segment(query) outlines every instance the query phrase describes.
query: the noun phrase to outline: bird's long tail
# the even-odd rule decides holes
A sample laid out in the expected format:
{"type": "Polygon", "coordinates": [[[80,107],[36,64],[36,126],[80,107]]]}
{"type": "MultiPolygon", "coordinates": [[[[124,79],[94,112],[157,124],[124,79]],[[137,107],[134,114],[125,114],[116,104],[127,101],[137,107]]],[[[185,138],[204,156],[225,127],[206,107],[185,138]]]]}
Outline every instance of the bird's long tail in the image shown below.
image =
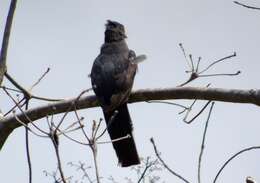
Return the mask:
{"type": "Polygon", "coordinates": [[[119,164],[123,167],[127,167],[133,165],[140,164],[140,160],[137,151],[134,139],[132,132],[133,130],[132,123],[128,109],[127,105],[126,103],[116,108],[115,111],[111,111],[113,112],[107,112],[103,111],[107,125],[108,132],[110,136],[111,140],[115,140],[112,144],[116,152],[119,162],[119,164]],[[116,140],[127,136],[128,134],[129,138],[124,138],[121,140],[116,140]]]}

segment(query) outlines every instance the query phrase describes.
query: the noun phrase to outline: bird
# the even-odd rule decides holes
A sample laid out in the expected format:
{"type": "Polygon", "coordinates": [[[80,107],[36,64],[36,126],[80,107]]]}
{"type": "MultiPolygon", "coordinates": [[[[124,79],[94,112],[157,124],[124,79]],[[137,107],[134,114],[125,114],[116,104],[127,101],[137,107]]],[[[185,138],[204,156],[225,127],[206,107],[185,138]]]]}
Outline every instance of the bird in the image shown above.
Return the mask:
{"type": "Polygon", "coordinates": [[[124,25],[116,21],[108,20],[106,24],[105,23],[104,41],[99,54],[94,61],[90,74],[92,87],[101,106],[106,123],[109,135],[118,159],[118,164],[123,167],[127,167],[140,164],[140,160],[134,138],[133,133],[133,126],[127,104],[130,93],[132,89],[137,69],[138,58],[133,50],[129,49],[125,39],[127,38],[124,25]]]}

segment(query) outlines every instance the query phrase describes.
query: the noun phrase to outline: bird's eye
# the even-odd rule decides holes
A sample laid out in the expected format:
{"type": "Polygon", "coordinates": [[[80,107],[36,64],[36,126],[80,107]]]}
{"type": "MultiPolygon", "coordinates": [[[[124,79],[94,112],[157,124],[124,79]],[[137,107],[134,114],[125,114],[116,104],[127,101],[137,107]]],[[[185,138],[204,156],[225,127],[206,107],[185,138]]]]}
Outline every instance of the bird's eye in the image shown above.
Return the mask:
{"type": "Polygon", "coordinates": [[[113,22],[110,22],[112,23],[110,24],[114,29],[117,25],[113,22]]]}

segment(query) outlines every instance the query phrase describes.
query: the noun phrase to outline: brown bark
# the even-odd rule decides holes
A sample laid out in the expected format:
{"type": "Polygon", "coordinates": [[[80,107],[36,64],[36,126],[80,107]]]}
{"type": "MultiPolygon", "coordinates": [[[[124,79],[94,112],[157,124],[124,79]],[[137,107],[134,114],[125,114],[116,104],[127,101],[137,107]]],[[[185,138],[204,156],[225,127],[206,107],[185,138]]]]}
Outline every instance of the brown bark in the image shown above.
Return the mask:
{"type": "MultiPolygon", "coordinates": [[[[183,99],[192,99],[207,100],[227,102],[236,103],[243,103],[254,104],[260,106],[260,90],[248,90],[232,89],[192,87],[174,87],[176,88],[152,89],[145,89],[132,92],[129,99],[129,103],[143,102],[153,100],[160,100],[183,99]]],[[[71,106],[75,104],[77,109],[83,109],[95,107],[99,106],[96,96],[92,95],[90,96],[81,97],[77,102],[75,98],[58,102],[49,103],[49,104],[30,109],[26,112],[27,118],[23,113],[17,114],[18,118],[25,123],[30,123],[31,121],[35,121],[49,115],[63,113],[67,111],[72,111],[75,109],[71,106]],[[30,117],[29,121],[27,117],[30,117]]],[[[13,130],[22,124],[18,123],[14,115],[11,115],[0,120],[0,150],[9,135],[13,130]]]]}

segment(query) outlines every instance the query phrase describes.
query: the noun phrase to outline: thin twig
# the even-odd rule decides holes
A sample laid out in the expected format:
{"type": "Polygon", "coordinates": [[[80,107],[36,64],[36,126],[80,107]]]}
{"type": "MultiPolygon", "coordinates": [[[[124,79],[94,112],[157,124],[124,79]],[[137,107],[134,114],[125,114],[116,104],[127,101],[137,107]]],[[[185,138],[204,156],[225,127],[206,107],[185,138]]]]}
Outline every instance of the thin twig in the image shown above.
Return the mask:
{"type": "Polygon", "coordinates": [[[195,71],[197,74],[199,69],[199,65],[200,63],[202,58],[200,57],[199,57],[197,62],[195,71]]]}
{"type": "Polygon", "coordinates": [[[137,183],[141,183],[141,181],[145,179],[146,174],[150,167],[151,167],[156,164],[158,160],[152,161],[153,162],[148,161],[151,159],[148,157],[147,157],[145,165],[145,168],[142,173],[140,177],[137,182],[137,183]]]}
{"type": "Polygon", "coordinates": [[[62,131],[59,129],[56,131],[60,133],[56,135],[63,135],[70,140],[77,143],[81,145],[88,145],[88,146],[92,144],[88,143],[81,142],[71,137],[66,134],[67,132],[66,133],[62,131]]]}
{"type": "Polygon", "coordinates": [[[194,65],[192,55],[193,54],[189,54],[189,56],[191,64],[191,70],[194,71],[194,65]]]}
{"type": "Polygon", "coordinates": [[[102,137],[113,122],[118,113],[118,112],[116,109],[113,114],[110,118],[105,129],[104,129],[102,133],[101,131],[101,134],[96,137],[97,140],[102,137]]]}
{"type": "Polygon", "coordinates": [[[100,183],[99,170],[97,160],[97,145],[95,137],[94,139],[90,139],[89,144],[90,142],[90,148],[91,148],[94,161],[95,172],[96,178],[97,183],[100,183]]]}
{"type": "MultiPolygon", "coordinates": [[[[82,124],[79,116],[75,105],[74,106],[74,112],[78,121],[79,125],[83,126],[83,124],[82,124]]],[[[83,134],[86,138],[88,141],[89,143],[90,139],[87,134],[85,130],[83,129],[85,128],[81,128],[83,134]]]]}
{"type": "Polygon", "coordinates": [[[57,137],[58,139],[57,135],[56,138],[54,137],[56,134],[55,135],[56,131],[57,130],[51,130],[50,134],[50,138],[53,144],[55,151],[56,156],[58,163],[58,167],[62,181],[64,182],[62,183],[66,183],[66,179],[63,172],[61,162],[59,150],[59,146],[56,139],[57,137]]]}
{"type": "Polygon", "coordinates": [[[198,78],[199,77],[198,73],[191,71],[190,78],[185,82],[179,85],[178,86],[178,87],[182,87],[194,80],[198,78]]]}
{"type": "Polygon", "coordinates": [[[197,74],[200,74],[208,70],[213,66],[218,63],[231,58],[236,56],[236,52],[234,52],[234,53],[228,56],[227,56],[215,61],[208,66],[204,69],[197,74]]]}
{"type": "Polygon", "coordinates": [[[65,99],[57,99],[42,97],[34,95],[32,95],[31,98],[40,100],[44,101],[55,102],[62,101],[65,99]]]}
{"type": "Polygon", "coordinates": [[[44,135],[40,135],[38,134],[28,127],[28,125],[21,121],[15,113],[14,111],[13,113],[14,115],[18,123],[19,123],[26,128],[33,134],[39,137],[44,138],[48,138],[48,136],[44,135]]]}
{"type": "MultiPolygon", "coordinates": [[[[26,152],[27,160],[29,171],[29,183],[32,183],[32,166],[30,152],[29,146],[29,142],[28,123],[26,128],[25,126],[25,136],[26,148],[26,152]]],[[[26,100],[25,109],[26,110],[28,110],[29,104],[29,100],[30,99],[26,100]]]]}
{"type": "Polygon", "coordinates": [[[85,167],[85,163],[83,163],[79,161],[79,165],[77,164],[75,164],[71,162],[70,162],[67,164],[73,167],[74,167],[78,168],[76,169],[77,171],[80,170],[83,172],[82,181],[84,178],[85,177],[88,179],[89,183],[94,183],[94,181],[92,181],[86,170],[88,168],[92,168],[90,167],[85,167]]]}
{"type": "Polygon", "coordinates": [[[172,174],[177,177],[181,180],[187,183],[191,183],[189,181],[179,174],[174,171],[168,167],[168,166],[161,157],[159,152],[158,151],[153,138],[150,139],[150,140],[153,146],[154,150],[155,153],[157,157],[164,167],[172,174]]]}
{"type": "Polygon", "coordinates": [[[73,108],[75,108],[76,104],[78,101],[85,93],[90,91],[92,89],[89,89],[82,91],[78,96],[75,101],[72,102],[70,106],[69,106],[64,114],[61,119],[57,126],[56,130],[55,130],[56,132],[58,128],[59,130],[59,128],[63,122],[65,118],[71,110],[73,108]]]}
{"type": "Polygon", "coordinates": [[[108,141],[100,142],[96,142],[96,144],[103,144],[112,143],[120,141],[131,138],[131,135],[127,134],[126,136],[121,137],[108,141]]]}
{"type": "Polygon", "coordinates": [[[260,146],[251,146],[253,147],[246,148],[236,153],[227,160],[221,167],[217,173],[214,179],[213,183],[217,183],[216,182],[219,176],[222,172],[225,167],[235,158],[243,153],[253,150],[257,150],[260,149],[260,146]]]}
{"type": "Polygon", "coordinates": [[[60,133],[70,140],[77,143],[81,145],[91,145],[88,143],[81,142],[77,140],[72,138],[65,133],[61,132],[58,130],[60,133]]]}
{"type": "MultiPolygon", "coordinates": [[[[26,113],[20,106],[8,91],[4,88],[3,88],[5,92],[12,100],[17,106],[20,111],[31,124],[38,130],[44,134],[46,134],[46,135],[48,134],[33,123],[33,122],[26,113]]],[[[27,124],[26,122],[25,124],[27,124]]]]}
{"type": "Polygon", "coordinates": [[[238,71],[235,73],[226,73],[212,74],[203,75],[199,75],[199,77],[207,77],[222,76],[236,76],[242,73],[240,72],[242,71],[238,71]]]}
{"type": "Polygon", "coordinates": [[[17,88],[20,90],[21,90],[25,97],[26,98],[28,99],[31,98],[31,94],[17,82],[16,82],[14,78],[12,77],[6,72],[5,75],[8,80],[17,88]]]}
{"type": "Polygon", "coordinates": [[[90,147],[92,151],[94,161],[95,171],[96,179],[97,183],[100,183],[99,170],[97,160],[97,140],[94,135],[96,126],[96,122],[94,121],[93,120],[92,131],[92,137],[89,142],[90,143],[90,147]]]}
{"type": "Polygon", "coordinates": [[[32,183],[32,165],[30,156],[29,145],[29,139],[28,128],[25,127],[25,134],[26,148],[26,154],[28,166],[29,172],[29,183],[32,183]]]}
{"type": "Polygon", "coordinates": [[[97,134],[98,131],[101,125],[102,119],[101,117],[96,128],[94,132],[93,137],[96,138],[97,134]]]}
{"type": "Polygon", "coordinates": [[[21,99],[20,101],[17,102],[17,104],[14,105],[12,108],[4,114],[4,116],[7,116],[9,113],[13,112],[17,106],[18,107],[18,105],[20,105],[20,107],[23,107],[26,104],[26,101],[25,98],[21,99]],[[20,103],[25,102],[23,104],[20,103]],[[21,105],[20,104],[21,104],[21,105]]]}
{"type": "Polygon", "coordinates": [[[82,117],[81,118],[75,122],[74,122],[68,126],[64,129],[62,131],[66,133],[72,132],[78,129],[79,128],[81,128],[85,126],[80,124],[79,125],[78,127],[73,127],[77,125],[78,125],[79,120],[81,121],[85,118],[82,117]]]}
{"type": "MultiPolygon", "coordinates": [[[[41,100],[43,101],[56,102],[64,100],[65,99],[55,99],[51,98],[41,97],[36,95],[30,94],[30,98],[35,99],[41,100]]],[[[8,90],[13,91],[20,93],[24,93],[25,92],[15,89],[4,86],[0,86],[0,88],[4,88],[8,90]]],[[[14,81],[19,85],[15,80],[14,81]]],[[[21,85],[20,87],[22,87],[21,85]]]]}
{"type": "MultiPolygon", "coordinates": [[[[194,68],[194,63],[193,58],[191,54],[189,55],[189,59],[191,63],[191,65],[188,64],[190,68],[190,70],[186,71],[186,73],[190,73],[190,76],[188,80],[183,83],[179,85],[178,86],[178,87],[182,87],[196,79],[200,77],[204,77],[221,76],[235,76],[241,73],[240,71],[236,72],[237,73],[226,74],[222,74],[216,73],[218,74],[211,74],[203,75],[201,74],[205,72],[215,65],[220,62],[236,56],[236,55],[235,51],[233,54],[220,59],[215,61],[209,65],[204,69],[201,71],[199,71],[199,66],[201,59],[201,57],[199,57],[197,63],[195,67],[194,68]]],[[[185,51],[182,44],[179,44],[181,48],[185,58],[185,60],[189,63],[188,59],[187,59],[185,51]]]]}
{"type": "Polygon", "coordinates": [[[179,45],[181,49],[185,59],[189,68],[192,69],[192,68],[187,58],[185,50],[182,44],[183,43],[179,43],[179,45]]]}
{"type": "MultiPolygon", "coordinates": [[[[70,140],[77,143],[81,145],[91,145],[88,143],[81,142],[77,140],[72,138],[73,137],[68,136],[67,133],[78,130],[83,128],[83,124],[82,126],[80,122],[81,119],[78,119],[78,121],[81,126],[78,127],[71,130],[68,130],[68,127],[64,130],[61,130],[55,126],[54,122],[53,121],[53,117],[50,123],[48,117],[47,120],[46,119],[49,128],[51,132],[53,128],[57,129],[55,133],[56,133],[57,136],[63,135],[70,140]]],[[[71,124],[69,127],[72,127],[71,124]]],[[[52,133],[54,133],[53,131],[52,133]]]]}
{"type": "Polygon", "coordinates": [[[53,178],[54,182],[55,183],[60,183],[61,181],[61,179],[59,178],[57,178],[58,170],[58,166],[55,172],[54,170],[52,173],[50,173],[45,170],[42,172],[46,175],[44,176],[49,176],[53,178]]]}
{"type": "Polygon", "coordinates": [[[148,103],[156,103],[167,104],[177,106],[183,108],[187,110],[189,108],[185,106],[180,104],[166,101],[158,101],[152,100],[154,101],[145,101],[148,103]]]}
{"type": "Polygon", "coordinates": [[[22,93],[20,90],[11,88],[4,85],[3,85],[1,86],[0,87],[0,88],[4,88],[8,90],[13,91],[18,93],[22,93]]]}
{"type": "Polygon", "coordinates": [[[260,8],[259,7],[251,6],[241,3],[237,1],[233,1],[234,3],[244,7],[247,8],[256,10],[260,10],[260,8]]]}
{"type": "Polygon", "coordinates": [[[203,137],[200,151],[198,165],[198,183],[201,183],[201,166],[202,158],[205,146],[206,132],[207,134],[208,125],[209,121],[212,111],[212,110],[214,106],[214,102],[213,101],[209,111],[207,119],[204,130],[203,135],[203,137]]]}
{"type": "MultiPolygon", "coordinates": [[[[188,115],[186,115],[184,119],[183,120],[185,123],[190,124],[203,112],[210,103],[212,101],[208,101],[204,106],[191,120],[187,121],[186,119],[188,115]]],[[[189,110],[187,114],[189,113],[190,110],[189,110]]]]}
{"type": "Polygon", "coordinates": [[[3,89],[5,92],[12,100],[17,106],[20,111],[24,116],[26,119],[27,120],[38,130],[43,133],[43,134],[48,135],[47,133],[34,124],[32,120],[30,119],[26,113],[20,106],[16,101],[11,95],[4,87],[3,89]]]}
{"type": "Polygon", "coordinates": [[[50,70],[50,68],[47,68],[47,69],[37,81],[33,84],[29,90],[30,91],[41,82],[41,81],[47,74],[50,70]]]}

